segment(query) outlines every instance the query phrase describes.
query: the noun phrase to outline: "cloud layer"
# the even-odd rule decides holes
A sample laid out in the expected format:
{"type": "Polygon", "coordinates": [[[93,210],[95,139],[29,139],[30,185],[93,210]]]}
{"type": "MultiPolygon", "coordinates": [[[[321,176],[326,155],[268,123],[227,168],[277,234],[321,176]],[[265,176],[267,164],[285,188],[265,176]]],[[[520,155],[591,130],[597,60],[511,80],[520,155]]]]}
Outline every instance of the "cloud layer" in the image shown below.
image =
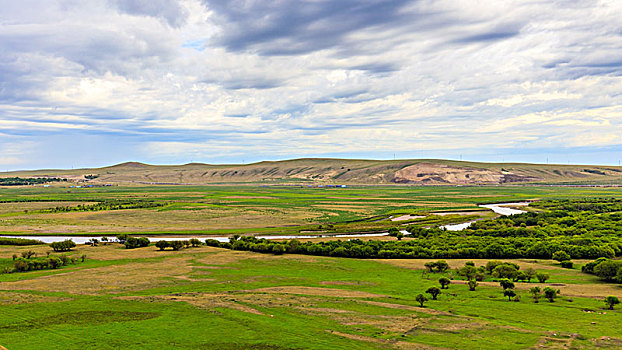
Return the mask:
{"type": "Polygon", "coordinates": [[[0,1],[0,168],[94,166],[129,160],[158,163],[211,162],[234,162],[307,156],[380,157],[442,157],[497,161],[527,161],[584,162],[617,164],[622,154],[622,24],[619,20],[622,4],[618,1],[506,1],[502,2],[398,0],[376,1],[166,0],[0,1]]]}

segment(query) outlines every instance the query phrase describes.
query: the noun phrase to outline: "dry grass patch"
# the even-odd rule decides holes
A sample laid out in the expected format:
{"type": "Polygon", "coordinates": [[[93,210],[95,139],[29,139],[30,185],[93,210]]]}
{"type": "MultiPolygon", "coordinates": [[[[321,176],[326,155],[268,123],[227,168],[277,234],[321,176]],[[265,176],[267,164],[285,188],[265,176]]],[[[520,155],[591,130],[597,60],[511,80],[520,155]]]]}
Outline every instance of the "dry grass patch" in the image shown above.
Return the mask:
{"type": "Polygon", "coordinates": [[[59,292],[64,292],[75,294],[97,295],[102,294],[141,290],[179,282],[175,282],[171,277],[182,276],[191,272],[192,268],[185,258],[171,258],[157,262],[131,263],[126,264],[76,270],[52,275],[36,277],[31,279],[11,282],[0,282],[0,289],[11,290],[29,290],[59,292]]]}
{"type": "Polygon", "coordinates": [[[40,303],[60,302],[72,300],[71,298],[64,297],[60,297],[48,296],[32,294],[13,292],[4,291],[0,291],[0,305],[13,305],[17,304],[40,303]]]}
{"type": "Polygon", "coordinates": [[[313,295],[329,297],[350,298],[362,298],[385,297],[385,295],[341,289],[300,286],[282,286],[280,287],[268,287],[242,291],[240,292],[261,293],[273,293],[290,294],[313,295]]]}

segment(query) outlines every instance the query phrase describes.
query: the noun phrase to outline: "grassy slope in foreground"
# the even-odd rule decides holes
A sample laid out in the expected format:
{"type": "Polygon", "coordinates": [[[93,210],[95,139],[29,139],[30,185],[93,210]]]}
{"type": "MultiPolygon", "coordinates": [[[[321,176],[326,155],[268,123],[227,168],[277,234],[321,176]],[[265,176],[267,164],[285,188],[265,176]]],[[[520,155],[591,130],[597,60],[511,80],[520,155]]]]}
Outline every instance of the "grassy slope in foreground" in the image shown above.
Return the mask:
{"type": "Polygon", "coordinates": [[[565,165],[514,163],[483,163],[430,159],[402,160],[367,160],[312,158],[278,161],[267,161],[250,164],[210,165],[198,163],[159,166],[130,162],[103,168],[68,170],[44,170],[11,172],[3,173],[2,177],[56,176],[77,180],[85,180],[84,175],[97,175],[90,183],[129,183],[183,184],[262,183],[391,184],[397,183],[426,185],[459,184],[557,183],[607,184],[622,183],[622,167],[585,165],[565,165]]]}
{"type": "MultiPolygon", "coordinates": [[[[10,349],[49,349],[52,345],[64,349],[148,349],[161,347],[175,349],[369,349],[442,347],[447,348],[511,349],[564,346],[571,348],[619,348],[622,341],[620,310],[603,310],[602,294],[609,294],[612,287],[578,271],[561,269],[546,261],[536,262],[516,261],[524,268],[529,266],[552,275],[549,283],[562,284],[562,296],[553,303],[533,303],[525,288],[543,284],[533,283],[516,290],[522,299],[518,302],[508,302],[497,284],[482,285],[474,292],[456,281],[435,301],[429,300],[422,309],[415,300],[416,295],[435,285],[439,277],[448,275],[434,274],[428,279],[420,273],[426,260],[401,260],[381,261],[302,256],[278,256],[226,251],[208,247],[192,248],[177,252],[158,252],[154,247],[126,250],[112,246],[78,247],[74,254],[87,254],[89,260],[83,264],[55,271],[42,271],[0,276],[0,343],[10,349]],[[579,297],[573,293],[582,293],[590,297],[579,297]]],[[[11,254],[23,248],[0,247],[0,259],[10,259],[11,254]]],[[[34,248],[43,256],[49,247],[34,248]]],[[[449,261],[454,269],[465,261],[449,261]]],[[[486,262],[477,260],[477,267],[486,262]]]]}

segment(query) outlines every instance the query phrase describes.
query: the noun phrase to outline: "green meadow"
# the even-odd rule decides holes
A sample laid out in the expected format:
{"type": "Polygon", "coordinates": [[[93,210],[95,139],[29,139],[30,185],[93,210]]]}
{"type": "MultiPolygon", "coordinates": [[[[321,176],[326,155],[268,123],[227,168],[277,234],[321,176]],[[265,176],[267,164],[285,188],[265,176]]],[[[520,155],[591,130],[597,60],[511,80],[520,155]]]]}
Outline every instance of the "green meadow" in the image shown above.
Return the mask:
{"type": "MultiPolygon", "coordinates": [[[[463,349],[582,348],[619,348],[622,343],[621,310],[606,310],[600,294],[618,286],[605,284],[577,269],[561,269],[550,261],[513,261],[523,266],[534,266],[552,276],[545,284],[533,282],[528,286],[558,285],[562,292],[553,304],[543,299],[535,304],[526,289],[516,288],[521,301],[508,301],[496,282],[481,282],[476,291],[469,291],[463,281],[456,280],[435,300],[428,300],[422,309],[414,298],[431,286],[438,286],[438,279],[443,276],[451,277],[452,272],[422,274],[423,260],[369,260],[291,255],[278,256],[205,247],[159,252],[154,246],[126,251],[117,244],[97,247],[79,246],[72,254],[86,254],[90,258],[84,263],[55,270],[0,275],[0,344],[9,349],[130,349],[170,348],[181,349],[378,349],[459,348],[463,349]],[[585,293],[584,298],[572,294],[585,293]]],[[[34,248],[1,247],[0,256],[6,262],[11,252],[32,249],[43,255],[48,247],[38,246],[34,248]]]]}

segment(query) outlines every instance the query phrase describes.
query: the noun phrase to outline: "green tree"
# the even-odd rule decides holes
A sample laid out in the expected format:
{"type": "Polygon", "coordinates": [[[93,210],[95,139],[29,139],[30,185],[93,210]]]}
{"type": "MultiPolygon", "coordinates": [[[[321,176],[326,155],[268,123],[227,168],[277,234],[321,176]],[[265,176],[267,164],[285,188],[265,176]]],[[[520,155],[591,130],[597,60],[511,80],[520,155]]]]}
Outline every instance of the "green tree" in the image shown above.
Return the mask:
{"type": "Polygon", "coordinates": [[[431,295],[433,300],[437,300],[437,297],[440,293],[441,295],[441,290],[437,287],[431,287],[427,289],[426,292],[427,293],[431,295]]]}
{"type": "Polygon", "coordinates": [[[443,272],[447,271],[449,268],[449,264],[444,260],[439,260],[435,262],[435,264],[437,271],[442,273],[443,272]]]}
{"type": "Polygon", "coordinates": [[[531,282],[531,278],[532,280],[536,275],[536,271],[535,269],[530,267],[530,268],[525,269],[524,271],[527,277],[527,281],[530,282],[531,282]]]}
{"type": "Polygon", "coordinates": [[[556,297],[559,291],[555,289],[550,287],[546,287],[543,291],[544,291],[544,295],[549,301],[550,302],[554,302],[554,300],[556,297]]]}
{"type": "Polygon", "coordinates": [[[603,279],[608,281],[612,281],[615,277],[617,275],[618,271],[622,265],[616,261],[612,260],[608,260],[603,262],[602,262],[594,267],[594,274],[603,279]]]}
{"type": "Polygon", "coordinates": [[[163,251],[164,250],[168,247],[169,247],[169,243],[168,242],[164,240],[159,240],[161,241],[157,241],[155,244],[156,247],[160,249],[159,250],[163,251]]]}
{"type": "Polygon", "coordinates": [[[419,302],[421,307],[424,307],[424,302],[429,300],[422,294],[418,294],[415,299],[418,303],[419,302]]]}
{"type": "Polygon", "coordinates": [[[475,291],[476,287],[478,286],[478,282],[477,281],[472,279],[468,281],[468,286],[470,291],[475,291]]]}
{"type": "Polygon", "coordinates": [[[536,277],[540,283],[544,283],[549,279],[549,275],[544,273],[538,273],[537,272],[536,277]]]}
{"type": "Polygon", "coordinates": [[[515,297],[516,295],[515,291],[512,289],[505,289],[504,292],[504,296],[507,296],[509,301],[511,301],[511,298],[515,297]]]}
{"type": "Polygon", "coordinates": [[[201,245],[201,241],[199,239],[195,238],[191,238],[189,241],[189,242],[193,247],[197,247],[201,245]]]}
{"type": "Polygon", "coordinates": [[[441,277],[439,280],[440,286],[441,284],[441,289],[447,289],[449,284],[452,282],[449,279],[445,277],[441,277]]]}
{"type": "Polygon", "coordinates": [[[183,246],[183,245],[182,241],[175,240],[177,241],[172,241],[168,242],[170,247],[175,251],[176,251],[180,250],[183,246]]]}
{"type": "Polygon", "coordinates": [[[474,266],[468,265],[466,265],[459,269],[458,269],[457,273],[462,276],[465,276],[467,280],[475,279],[478,271],[474,266]]]}
{"type": "Polygon", "coordinates": [[[529,292],[532,294],[535,303],[538,303],[542,292],[540,288],[540,287],[535,286],[537,287],[534,287],[530,288],[529,292]]]}
{"type": "Polygon", "coordinates": [[[560,250],[557,251],[552,254],[552,259],[558,261],[558,262],[567,261],[571,259],[570,255],[564,251],[560,250]]]}
{"type": "Polygon", "coordinates": [[[515,288],[515,284],[511,281],[508,279],[503,279],[499,281],[500,285],[504,290],[511,289],[515,288]]]}
{"type": "Polygon", "coordinates": [[[285,246],[282,244],[277,244],[273,246],[272,251],[275,255],[282,255],[286,250],[285,246]]]}
{"type": "Polygon", "coordinates": [[[605,297],[605,302],[608,306],[610,310],[612,310],[614,309],[614,305],[616,305],[620,303],[619,299],[615,296],[610,296],[612,295],[605,297]]]}

